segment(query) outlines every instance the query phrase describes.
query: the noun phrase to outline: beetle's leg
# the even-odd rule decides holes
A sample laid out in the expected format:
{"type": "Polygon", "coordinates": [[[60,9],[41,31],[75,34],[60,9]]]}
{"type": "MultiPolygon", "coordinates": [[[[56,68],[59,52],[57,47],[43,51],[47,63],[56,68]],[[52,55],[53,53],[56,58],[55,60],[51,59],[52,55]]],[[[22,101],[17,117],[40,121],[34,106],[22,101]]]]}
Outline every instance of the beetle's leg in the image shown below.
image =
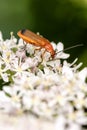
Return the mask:
{"type": "Polygon", "coordinates": [[[27,45],[24,41],[23,39],[24,48],[26,51],[26,47],[27,45]]]}
{"type": "Polygon", "coordinates": [[[44,57],[46,50],[44,50],[44,51],[41,55],[42,61],[44,58],[44,57]]]}
{"type": "Polygon", "coordinates": [[[37,47],[34,51],[34,55],[36,52],[36,51],[41,50],[41,47],[38,48],[37,47]]]}
{"type": "Polygon", "coordinates": [[[23,42],[23,46],[20,47],[22,51],[23,49],[25,52],[26,48],[26,44],[24,43],[24,39],[23,42]]]}

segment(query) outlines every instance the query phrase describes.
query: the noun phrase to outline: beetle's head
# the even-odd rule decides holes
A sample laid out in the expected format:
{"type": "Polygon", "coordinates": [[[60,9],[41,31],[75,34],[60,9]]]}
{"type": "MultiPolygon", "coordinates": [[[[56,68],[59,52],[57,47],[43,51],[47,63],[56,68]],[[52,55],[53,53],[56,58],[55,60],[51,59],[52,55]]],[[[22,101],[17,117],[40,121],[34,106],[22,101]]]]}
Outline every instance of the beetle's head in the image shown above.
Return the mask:
{"type": "Polygon", "coordinates": [[[50,44],[46,44],[45,47],[46,50],[51,53],[52,58],[54,58],[55,54],[55,52],[52,45],[50,44]]]}

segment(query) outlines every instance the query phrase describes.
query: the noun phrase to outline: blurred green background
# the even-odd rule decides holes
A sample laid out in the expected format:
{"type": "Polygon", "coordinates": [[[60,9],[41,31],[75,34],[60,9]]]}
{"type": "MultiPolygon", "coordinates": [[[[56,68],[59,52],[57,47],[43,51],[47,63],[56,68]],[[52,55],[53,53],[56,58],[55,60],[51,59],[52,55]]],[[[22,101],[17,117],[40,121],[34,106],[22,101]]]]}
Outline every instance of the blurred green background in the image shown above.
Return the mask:
{"type": "Polygon", "coordinates": [[[66,48],[70,46],[71,46],[82,43],[85,45],[82,47],[75,48],[67,51],[67,53],[70,53],[71,55],[69,59],[70,63],[71,62],[77,57],[79,58],[78,62],[82,62],[84,63],[83,67],[86,66],[87,66],[87,0],[45,0],[47,1],[43,0],[0,0],[0,30],[2,31],[4,39],[9,38],[10,36],[10,32],[13,31],[15,36],[18,38],[17,36],[17,32],[18,30],[26,28],[31,30],[35,32],[40,32],[41,36],[42,35],[51,41],[53,41],[57,43],[60,41],[64,43],[65,47],[66,48]]]}

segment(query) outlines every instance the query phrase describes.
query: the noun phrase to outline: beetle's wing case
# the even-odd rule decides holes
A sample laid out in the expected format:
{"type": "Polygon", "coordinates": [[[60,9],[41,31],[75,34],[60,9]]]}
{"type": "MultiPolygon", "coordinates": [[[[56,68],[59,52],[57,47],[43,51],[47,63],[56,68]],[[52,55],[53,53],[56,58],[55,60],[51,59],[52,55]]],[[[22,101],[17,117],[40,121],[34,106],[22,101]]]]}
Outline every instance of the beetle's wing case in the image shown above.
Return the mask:
{"type": "Polygon", "coordinates": [[[22,30],[17,33],[19,37],[20,37],[25,41],[28,43],[33,44],[33,45],[43,47],[41,48],[46,47],[44,46],[51,43],[46,39],[47,38],[41,37],[41,36],[34,33],[29,30],[25,30],[27,29],[23,30],[22,30]]]}

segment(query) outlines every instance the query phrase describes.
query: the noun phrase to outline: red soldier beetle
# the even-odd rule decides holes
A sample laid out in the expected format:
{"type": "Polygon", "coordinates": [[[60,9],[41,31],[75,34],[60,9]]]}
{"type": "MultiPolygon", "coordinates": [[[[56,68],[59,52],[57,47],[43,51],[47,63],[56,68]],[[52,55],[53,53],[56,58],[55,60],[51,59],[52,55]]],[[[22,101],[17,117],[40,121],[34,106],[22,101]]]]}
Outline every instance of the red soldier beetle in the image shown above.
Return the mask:
{"type": "MultiPolygon", "coordinates": [[[[39,35],[32,32],[32,31],[25,29],[21,29],[23,30],[18,31],[17,35],[21,38],[27,43],[37,46],[41,48],[45,48],[47,51],[51,53],[52,58],[54,58],[55,54],[59,53],[60,52],[62,51],[57,52],[54,51],[56,50],[54,50],[52,45],[51,45],[50,41],[43,37],[39,35]]],[[[66,48],[63,50],[61,51],[70,50],[68,49],[74,48],[79,46],[83,46],[83,44],[79,44],[77,45],[76,45],[66,48]]]]}
{"type": "Polygon", "coordinates": [[[52,59],[55,55],[55,52],[52,45],[51,45],[50,41],[49,41],[45,38],[32,32],[32,31],[25,29],[21,30],[16,34],[21,38],[27,43],[32,44],[41,48],[45,48],[47,51],[51,53],[52,59]]]}

